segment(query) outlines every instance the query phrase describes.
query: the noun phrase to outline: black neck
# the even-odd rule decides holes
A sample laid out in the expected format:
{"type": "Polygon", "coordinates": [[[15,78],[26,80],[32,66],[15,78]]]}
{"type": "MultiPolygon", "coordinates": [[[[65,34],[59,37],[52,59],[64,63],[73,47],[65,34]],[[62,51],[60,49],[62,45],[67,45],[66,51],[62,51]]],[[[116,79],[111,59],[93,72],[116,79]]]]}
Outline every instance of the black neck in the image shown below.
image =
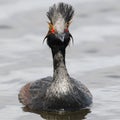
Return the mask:
{"type": "Polygon", "coordinates": [[[69,75],[68,74],[65,63],[65,48],[60,48],[62,49],[58,48],[52,48],[53,62],[54,71],[53,80],[64,80],[62,79],[67,80],[68,80],[69,75]]]}

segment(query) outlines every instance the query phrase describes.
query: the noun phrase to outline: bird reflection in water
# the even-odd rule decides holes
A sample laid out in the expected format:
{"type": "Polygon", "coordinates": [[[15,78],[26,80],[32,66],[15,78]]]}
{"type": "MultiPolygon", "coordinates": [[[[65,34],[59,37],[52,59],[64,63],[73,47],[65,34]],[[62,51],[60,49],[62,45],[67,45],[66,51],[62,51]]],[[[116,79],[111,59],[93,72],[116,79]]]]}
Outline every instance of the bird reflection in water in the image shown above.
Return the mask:
{"type": "Polygon", "coordinates": [[[31,111],[28,107],[23,107],[23,111],[25,112],[29,112],[34,113],[40,115],[43,119],[48,120],[81,120],[85,119],[87,115],[91,112],[90,109],[90,108],[81,109],[80,111],[68,112],[63,111],[49,112],[40,111],[42,112],[35,111],[31,111]]]}

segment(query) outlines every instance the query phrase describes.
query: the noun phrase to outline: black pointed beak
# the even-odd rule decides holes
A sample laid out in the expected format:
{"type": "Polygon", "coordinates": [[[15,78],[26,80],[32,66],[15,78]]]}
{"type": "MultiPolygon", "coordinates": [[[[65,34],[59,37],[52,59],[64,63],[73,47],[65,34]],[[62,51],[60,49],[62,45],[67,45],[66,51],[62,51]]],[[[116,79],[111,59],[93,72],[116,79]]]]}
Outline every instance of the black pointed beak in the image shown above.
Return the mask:
{"type": "Polygon", "coordinates": [[[57,33],[56,36],[61,42],[64,42],[65,34],[66,33],[57,33]]]}

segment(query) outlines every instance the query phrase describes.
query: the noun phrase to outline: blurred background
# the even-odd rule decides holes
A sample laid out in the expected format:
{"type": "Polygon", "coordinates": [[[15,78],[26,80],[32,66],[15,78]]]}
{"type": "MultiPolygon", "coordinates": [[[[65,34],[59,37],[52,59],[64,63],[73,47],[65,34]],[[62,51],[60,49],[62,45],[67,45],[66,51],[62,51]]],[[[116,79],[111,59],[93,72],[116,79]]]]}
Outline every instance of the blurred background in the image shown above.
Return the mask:
{"type": "MultiPolygon", "coordinates": [[[[52,77],[52,59],[51,52],[46,43],[43,44],[42,42],[48,31],[48,29],[46,13],[51,5],[55,4],[53,3],[63,2],[71,4],[75,10],[75,14],[70,27],[70,31],[73,36],[74,40],[74,44],[70,44],[67,49],[67,59],[66,57],[67,67],[70,75],[80,81],[84,83],[90,90],[93,95],[94,101],[93,105],[90,109],[91,112],[85,115],[84,119],[89,120],[119,120],[120,118],[120,91],[120,26],[120,0],[54,0],[48,0],[44,1],[40,0],[0,0],[0,120],[39,120],[44,120],[41,116],[33,113],[25,112],[21,109],[22,105],[18,101],[17,95],[18,95],[20,88],[28,82],[33,81],[37,79],[51,75],[52,77]]],[[[56,120],[60,118],[57,117],[53,117],[49,119],[56,120]]],[[[74,116],[69,120],[75,120],[74,116]]],[[[67,119],[63,117],[59,119],[67,119]]]]}

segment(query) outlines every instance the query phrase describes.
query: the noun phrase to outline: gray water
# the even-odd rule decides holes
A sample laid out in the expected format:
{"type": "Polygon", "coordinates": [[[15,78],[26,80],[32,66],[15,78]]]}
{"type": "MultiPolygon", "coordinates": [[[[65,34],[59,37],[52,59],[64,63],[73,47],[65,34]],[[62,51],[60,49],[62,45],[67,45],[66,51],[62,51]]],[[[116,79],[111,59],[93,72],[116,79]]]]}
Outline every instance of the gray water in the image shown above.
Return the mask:
{"type": "Polygon", "coordinates": [[[72,4],[75,9],[75,14],[74,18],[70,27],[70,31],[74,38],[74,46],[72,43],[67,49],[67,67],[70,75],[76,79],[79,80],[87,86],[91,92],[93,96],[93,105],[88,109],[83,110],[70,113],[48,113],[44,112],[40,113],[35,113],[31,112],[22,106],[19,102],[17,97],[19,92],[20,88],[28,82],[36,80],[47,76],[52,75],[52,59],[50,50],[46,44],[47,43],[41,44],[48,30],[47,20],[46,13],[50,5],[54,3],[61,1],[59,0],[49,0],[45,1],[35,0],[0,0],[0,120],[84,120],[120,120],[120,0],[72,0],[68,3],[72,4]]]}

